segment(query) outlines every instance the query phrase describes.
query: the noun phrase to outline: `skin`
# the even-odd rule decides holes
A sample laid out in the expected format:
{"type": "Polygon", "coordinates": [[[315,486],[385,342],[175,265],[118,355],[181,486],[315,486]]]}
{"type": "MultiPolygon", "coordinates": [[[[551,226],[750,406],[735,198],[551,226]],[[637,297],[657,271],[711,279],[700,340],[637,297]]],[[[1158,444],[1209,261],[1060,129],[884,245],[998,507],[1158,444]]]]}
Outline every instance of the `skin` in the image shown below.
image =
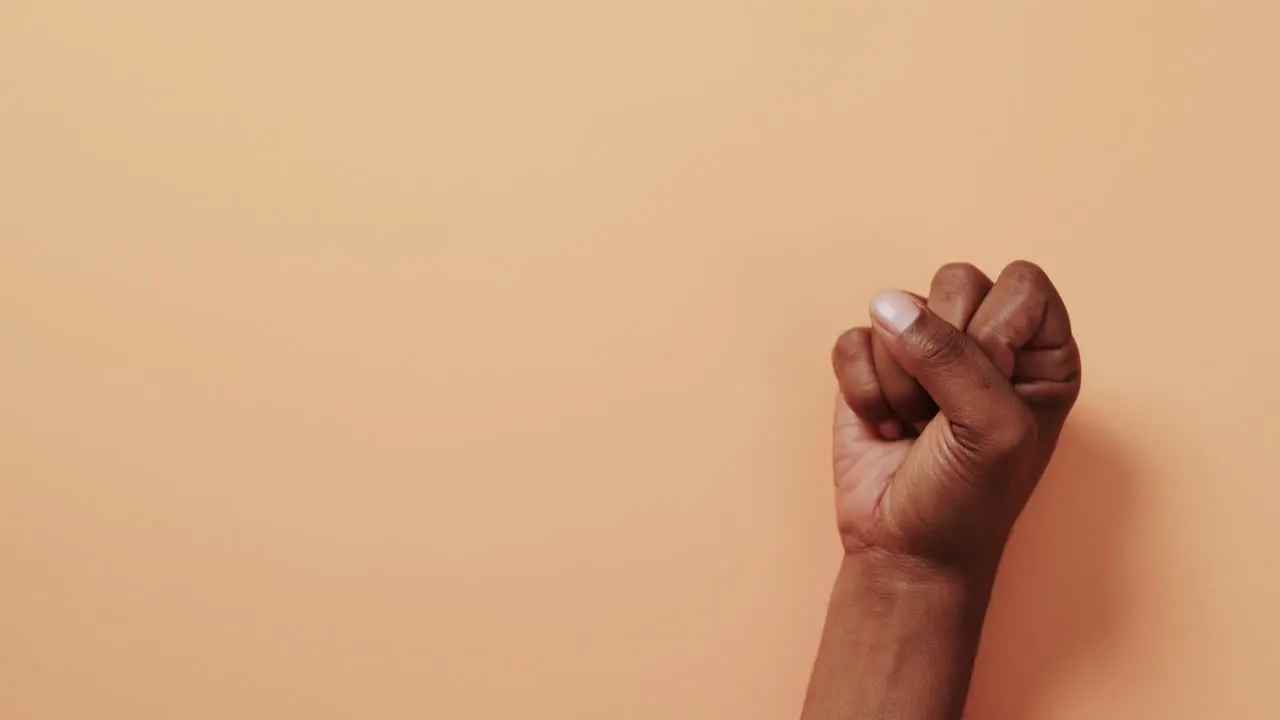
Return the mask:
{"type": "Polygon", "coordinates": [[[1008,265],[994,282],[971,264],[950,264],[937,270],[926,296],[890,291],[873,299],[871,324],[842,333],[833,350],[833,366],[840,390],[835,409],[833,456],[836,522],[844,551],[802,716],[804,720],[858,720],[877,718],[933,720],[961,717],[995,571],[1012,527],[1046,468],[1080,388],[1081,363],[1064,302],[1046,274],[1032,263],[1019,262],[1008,265]]]}

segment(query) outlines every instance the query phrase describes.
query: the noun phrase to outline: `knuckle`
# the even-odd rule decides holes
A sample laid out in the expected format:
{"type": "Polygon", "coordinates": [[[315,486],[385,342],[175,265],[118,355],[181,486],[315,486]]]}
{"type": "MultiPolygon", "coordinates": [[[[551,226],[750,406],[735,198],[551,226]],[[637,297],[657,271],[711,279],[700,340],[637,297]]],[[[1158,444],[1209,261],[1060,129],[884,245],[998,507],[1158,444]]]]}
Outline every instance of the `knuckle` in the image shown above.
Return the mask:
{"type": "Polygon", "coordinates": [[[864,419],[875,422],[887,415],[883,400],[877,388],[864,384],[859,384],[846,389],[843,394],[846,402],[851,410],[858,416],[864,419]]]}
{"type": "Polygon", "coordinates": [[[1044,374],[1046,379],[1058,381],[1068,381],[1077,379],[1080,372],[1080,359],[1077,345],[1073,342],[1066,345],[1046,351],[1044,374]]]}
{"type": "Polygon", "coordinates": [[[930,295],[935,296],[950,297],[963,296],[985,286],[990,286],[990,281],[982,271],[972,264],[955,262],[943,265],[936,272],[931,282],[930,295]]]}
{"type": "Polygon", "coordinates": [[[1046,286],[1050,284],[1048,274],[1038,264],[1025,260],[1018,260],[1009,264],[1002,273],[1003,276],[1019,284],[1033,287],[1046,286]]]}
{"type": "Polygon", "coordinates": [[[928,362],[938,364],[946,364],[960,359],[964,354],[967,342],[965,335],[954,328],[948,326],[932,329],[925,333],[919,338],[918,353],[921,359],[928,362]]]}
{"type": "Polygon", "coordinates": [[[998,348],[1004,348],[1011,352],[1022,348],[1034,335],[1040,324],[1040,315],[1025,303],[1009,310],[996,322],[986,329],[979,344],[986,350],[994,352],[998,348]]]}
{"type": "Polygon", "coordinates": [[[973,341],[977,345],[989,354],[993,348],[1004,344],[1004,339],[1001,333],[1003,327],[997,322],[989,322],[981,325],[982,326],[974,325],[969,328],[968,332],[973,341]]]}
{"type": "Polygon", "coordinates": [[[998,456],[1005,457],[1016,454],[1036,443],[1038,434],[1036,422],[1030,411],[1025,408],[1021,408],[1016,412],[993,423],[989,433],[990,450],[998,456]]]}
{"type": "Polygon", "coordinates": [[[933,282],[937,286],[949,287],[955,285],[974,281],[984,277],[982,271],[973,264],[965,262],[951,262],[941,266],[935,274],[933,282]]]}
{"type": "Polygon", "coordinates": [[[882,418],[886,413],[882,390],[874,372],[871,357],[870,331],[866,328],[853,328],[838,336],[832,351],[832,360],[841,393],[850,409],[862,418],[875,421],[882,418]]]}
{"type": "Polygon", "coordinates": [[[869,348],[868,338],[869,334],[868,329],[859,327],[848,330],[837,337],[832,351],[833,359],[838,361],[856,358],[868,352],[869,348]]]}

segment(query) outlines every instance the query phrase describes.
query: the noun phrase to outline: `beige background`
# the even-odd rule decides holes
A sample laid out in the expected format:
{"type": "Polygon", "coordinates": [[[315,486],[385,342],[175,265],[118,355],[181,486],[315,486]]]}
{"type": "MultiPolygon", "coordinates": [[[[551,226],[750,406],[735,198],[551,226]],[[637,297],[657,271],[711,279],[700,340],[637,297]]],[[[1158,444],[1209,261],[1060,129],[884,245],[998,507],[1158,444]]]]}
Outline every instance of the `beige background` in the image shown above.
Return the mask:
{"type": "Polygon", "coordinates": [[[993,272],[1017,256],[1041,261],[1066,293],[1086,355],[1087,390],[1058,462],[1022,523],[1002,575],[974,689],[971,718],[1275,718],[1279,699],[1280,615],[1275,307],[1280,169],[1278,7],[1272,2],[729,2],[158,0],[9,0],[0,7],[0,717],[14,720],[280,718],[762,719],[796,717],[838,555],[829,509],[827,348],[838,330],[864,320],[866,298],[881,285],[921,287],[939,262],[968,258],[993,272]]]}

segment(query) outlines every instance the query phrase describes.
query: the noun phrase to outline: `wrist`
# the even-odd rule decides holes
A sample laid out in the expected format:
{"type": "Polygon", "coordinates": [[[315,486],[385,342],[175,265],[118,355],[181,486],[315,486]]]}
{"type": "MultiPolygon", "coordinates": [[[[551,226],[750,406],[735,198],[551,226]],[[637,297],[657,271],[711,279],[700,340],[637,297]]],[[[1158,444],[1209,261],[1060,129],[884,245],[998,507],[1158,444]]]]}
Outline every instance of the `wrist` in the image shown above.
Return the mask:
{"type": "Polygon", "coordinates": [[[849,589],[850,601],[888,611],[919,609],[941,610],[981,621],[989,601],[995,574],[995,563],[950,564],[882,548],[866,547],[845,553],[839,572],[842,582],[837,585],[849,589]]]}
{"type": "Polygon", "coordinates": [[[992,583],[986,575],[869,547],[844,555],[827,612],[827,621],[805,707],[804,718],[884,717],[907,718],[961,718],[992,583]]]}

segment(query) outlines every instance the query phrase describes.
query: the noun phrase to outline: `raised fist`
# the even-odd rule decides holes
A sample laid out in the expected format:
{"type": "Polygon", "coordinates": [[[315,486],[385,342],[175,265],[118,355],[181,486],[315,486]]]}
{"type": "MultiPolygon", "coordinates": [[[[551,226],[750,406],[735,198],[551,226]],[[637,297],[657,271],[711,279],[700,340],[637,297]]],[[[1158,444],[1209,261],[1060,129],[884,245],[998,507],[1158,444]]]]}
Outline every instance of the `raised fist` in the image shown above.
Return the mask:
{"type": "Polygon", "coordinates": [[[1045,469],[1080,389],[1081,363],[1064,302],[1045,273],[1032,263],[1018,262],[1008,266],[994,283],[973,265],[945,265],[935,275],[927,298],[898,291],[879,292],[871,301],[871,327],[856,327],[840,335],[832,356],[840,391],[836,404],[833,453],[838,527],[846,552],[883,552],[909,560],[968,570],[994,571],[1012,526],[1045,469]]]}

